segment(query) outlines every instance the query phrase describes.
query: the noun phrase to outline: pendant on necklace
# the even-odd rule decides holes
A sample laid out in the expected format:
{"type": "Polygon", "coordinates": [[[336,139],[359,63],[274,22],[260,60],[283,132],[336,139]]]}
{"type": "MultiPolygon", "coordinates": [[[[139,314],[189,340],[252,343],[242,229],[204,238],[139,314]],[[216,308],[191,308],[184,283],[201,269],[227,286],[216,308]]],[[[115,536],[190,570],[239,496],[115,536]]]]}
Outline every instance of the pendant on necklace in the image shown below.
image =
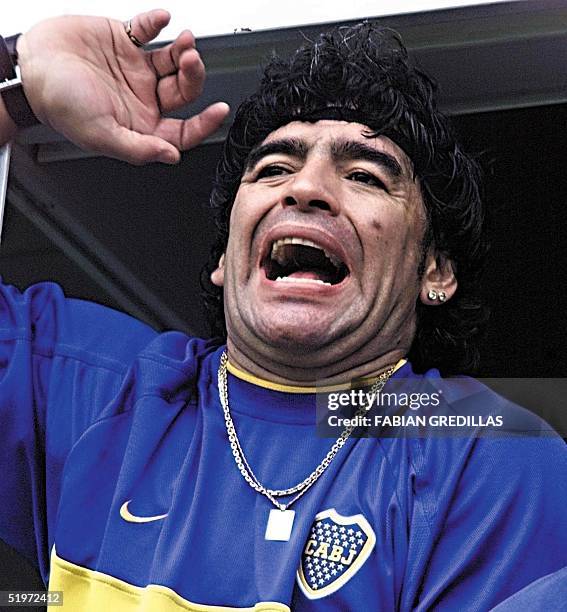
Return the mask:
{"type": "Polygon", "coordinates": [[[265,540],[282,541],[289,541],[291,535],[295,514],[295,510],[289,510],[271,509],[269,515],[265,535],[265,540]]]}

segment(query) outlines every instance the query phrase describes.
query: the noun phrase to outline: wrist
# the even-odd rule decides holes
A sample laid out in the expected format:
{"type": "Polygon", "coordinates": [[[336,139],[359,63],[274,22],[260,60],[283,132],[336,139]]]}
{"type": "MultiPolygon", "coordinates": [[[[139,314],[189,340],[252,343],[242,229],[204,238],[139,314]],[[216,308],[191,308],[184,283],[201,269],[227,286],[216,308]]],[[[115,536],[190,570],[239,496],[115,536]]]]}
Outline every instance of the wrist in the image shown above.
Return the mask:
{"type": "MultiPolygon", "coordinates": [[[[21,35],[17,35],[5,39],[0,36],[0,96],[2,100],[4,112],[10,117],[12,123],[21,128],[29,127],[39,122],[32,109],[28,101],[24,91],[18,64],[18,51],[21,35]]],[[[6,128],[9,129],[9,121],[6,128]]]]}

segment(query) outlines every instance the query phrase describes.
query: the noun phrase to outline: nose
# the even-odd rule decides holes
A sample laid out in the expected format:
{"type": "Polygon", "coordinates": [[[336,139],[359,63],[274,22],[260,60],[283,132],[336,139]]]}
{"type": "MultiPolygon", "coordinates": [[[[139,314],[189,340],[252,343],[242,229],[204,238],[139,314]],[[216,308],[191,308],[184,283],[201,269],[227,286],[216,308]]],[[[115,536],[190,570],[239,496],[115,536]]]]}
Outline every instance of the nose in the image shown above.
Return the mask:
{"type": "Polygon", "coordinates": [[[332,170],[321,164],[306,162],[302,169],[295,174],[292,180],[286,184],[283,200],[285,206],[296,206],[306,212],[313,211],[317,209],[331,213],[335,217],[340,211],[339,197],[332,176],[332,170]]]}

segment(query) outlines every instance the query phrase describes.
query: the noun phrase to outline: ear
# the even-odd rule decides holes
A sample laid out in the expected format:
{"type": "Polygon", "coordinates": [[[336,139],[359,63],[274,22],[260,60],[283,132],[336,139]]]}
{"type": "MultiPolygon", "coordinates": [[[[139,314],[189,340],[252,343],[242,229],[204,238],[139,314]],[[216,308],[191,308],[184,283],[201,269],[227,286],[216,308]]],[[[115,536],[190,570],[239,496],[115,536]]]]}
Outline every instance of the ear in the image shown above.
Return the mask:
{"type": "Polygon", "coordinates": [[[457,280],[455,276],[452,262],[440,254],[430,251],[427,257],[425,271],[422,280],[422,285],[420,293],[420,299],[423,304],[432,306],[437,305],[441,305],[452,298],[457,289],[457,280]]]}
{"type": "Polygon", "coordinates": [[[225,258],[225,254],[223,253],[220,258],[218,266],[211,274],[210,279],[213,284],[219,287],[224,287],[224,280],[225,258]]]}

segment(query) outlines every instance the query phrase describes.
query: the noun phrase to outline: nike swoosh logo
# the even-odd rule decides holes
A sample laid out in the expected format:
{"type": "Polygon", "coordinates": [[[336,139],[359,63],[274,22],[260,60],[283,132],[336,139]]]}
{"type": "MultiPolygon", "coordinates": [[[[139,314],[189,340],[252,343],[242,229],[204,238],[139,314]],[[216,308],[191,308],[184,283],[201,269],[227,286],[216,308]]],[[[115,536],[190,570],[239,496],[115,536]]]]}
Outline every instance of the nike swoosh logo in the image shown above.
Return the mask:
{"type": "Polygon", "coordinates": [[[168,516],[168,513],[152,516],[138,516],[134,515],[129,511],[128,506],[131,501],[132,500],[128,500],[121,506],[120,510],[120,514],[121,518],[128,522],[137,523],[147,523],[152,522],[163,519],[168,516]]]}

